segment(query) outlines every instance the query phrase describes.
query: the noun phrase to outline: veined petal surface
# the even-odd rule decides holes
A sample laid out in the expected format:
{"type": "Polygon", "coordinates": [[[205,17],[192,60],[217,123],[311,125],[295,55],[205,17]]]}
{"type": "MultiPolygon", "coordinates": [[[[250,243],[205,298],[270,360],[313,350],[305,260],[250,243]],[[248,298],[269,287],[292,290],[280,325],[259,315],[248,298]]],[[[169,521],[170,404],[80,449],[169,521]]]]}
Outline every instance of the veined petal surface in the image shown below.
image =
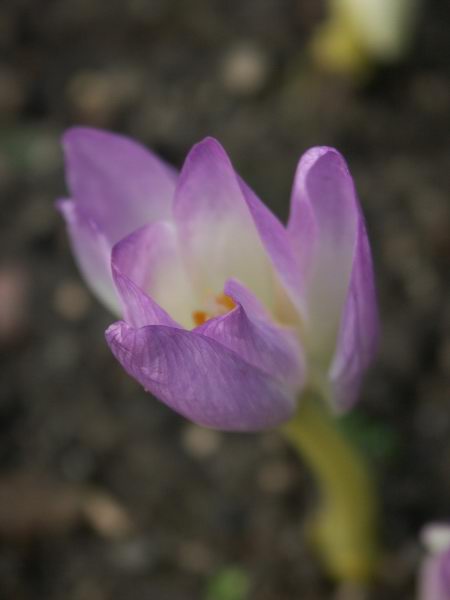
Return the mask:
{"type": "Polygon", "coordinates": [[[232,281],[231,285],[227,283],[224,290],[236,303],[236,307],[226,314],[209,320],[201,326],[195,329],[195,333],[200,333],[214,339],[235,352],[247,362],[291,387],[294,394],[298,395],[303,383],[304,369],[302,350],[295,331],[275,324],[270,318],[268,314],[264,315],[261,307],[250,291],[236,281],[232,281]]]}
{"type": "Polygon", "coordinates": [[[194,332],[157,325],[134,329],[124,322],[118,322],[108,328],[106,337],[112,351],[127,372],[158,398],[179,413],[200,425],[234,431],[254,431],[273,427],[288,419],[295,410],[295,398],[285,385],[242,359],[239,355],[211,338],[194,332]]]}

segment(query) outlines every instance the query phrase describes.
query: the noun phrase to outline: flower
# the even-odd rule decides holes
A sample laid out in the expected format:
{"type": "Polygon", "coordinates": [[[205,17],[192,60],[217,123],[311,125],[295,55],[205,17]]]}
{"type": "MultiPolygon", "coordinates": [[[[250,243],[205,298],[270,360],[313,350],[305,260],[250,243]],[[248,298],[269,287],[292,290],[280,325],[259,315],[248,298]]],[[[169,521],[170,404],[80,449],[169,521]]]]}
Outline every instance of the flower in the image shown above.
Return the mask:
{"type": "Polygon", "coordinates": [[[374,355],[377,335],[377,314],[370,251],[361,211],[346,163],[336,150],[325,147],[312,148],[301,159],[295,177],[289,222],[286,229],[236,173],[221,144],[209,137],[192,148],[180,174],[135,142],[121,136],[86,128],[69,129],[63,140],[70,197],[57,203],[66,221],[75,257],[90,287],[105,304],[123,318],[105,331],[108,345],[125,370],[162,401],[186,417],[202,425],[228,430],[250,431],[272,427],[289,419],[295,413],[300,392],[307,387],[322,390],[335,410],[345,410],[355,402],[363,374],[374,355]]]}
{"type": "Polygon", "coordinates": [[[419,600],[450,600],[450,524],[435,523],[425,527],[422,533],[422,540],[428,554],[423,563],[420,574],[419,589],[419,600]]]}
{"type": "Polygon", "coordinates": [[[374,62],[390,63],[402,59],[410,48],[415,28],[419,18],[422,0],[329,0],[328,16],[325,22],[320,26],[313,39],[312,48],[316,60],[322,65],[332,70],[353,73],[366,69],[374,62]]]}

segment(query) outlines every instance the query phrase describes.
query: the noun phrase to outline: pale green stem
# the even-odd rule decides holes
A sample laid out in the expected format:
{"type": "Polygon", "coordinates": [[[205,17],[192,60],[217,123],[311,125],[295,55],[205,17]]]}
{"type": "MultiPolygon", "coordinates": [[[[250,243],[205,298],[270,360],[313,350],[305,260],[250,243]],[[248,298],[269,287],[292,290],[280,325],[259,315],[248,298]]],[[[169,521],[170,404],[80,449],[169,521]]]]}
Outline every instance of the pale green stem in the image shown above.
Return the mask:
{"type": "Polygon", "coordinates": [[[320,501],[312,525],[313,542],[327,569],[332,576],[342,581],[367,582],[374,576],[377,565],[377,506],[374,486],[367,464],[346,439],[329,412],[315,397],[307,396],[302,398],[297,415],[283,427],[282,431],[311,469],[319,486],[320,501]]]}

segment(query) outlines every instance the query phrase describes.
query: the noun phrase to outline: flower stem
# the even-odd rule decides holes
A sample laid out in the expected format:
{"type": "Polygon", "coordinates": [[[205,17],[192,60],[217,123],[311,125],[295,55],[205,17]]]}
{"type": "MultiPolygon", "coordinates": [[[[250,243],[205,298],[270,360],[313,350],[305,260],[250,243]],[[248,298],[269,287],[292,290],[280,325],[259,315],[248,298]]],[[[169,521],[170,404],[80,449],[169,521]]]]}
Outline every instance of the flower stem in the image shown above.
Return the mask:
{"type": "Polygon", "coordinates": [[[374,576],[377,566],[377,511],[375,489],[365,461],[350,444],[338,427],[336,421],[325,407],[314,397],[305,395],[301,402],[297,415],[283,427],[283,433],[307,463],[317,479],[321,497],[321,501],[312,524],[312,540],[327,569],[332,576],[341,581],[367,582],[374,576]]]}

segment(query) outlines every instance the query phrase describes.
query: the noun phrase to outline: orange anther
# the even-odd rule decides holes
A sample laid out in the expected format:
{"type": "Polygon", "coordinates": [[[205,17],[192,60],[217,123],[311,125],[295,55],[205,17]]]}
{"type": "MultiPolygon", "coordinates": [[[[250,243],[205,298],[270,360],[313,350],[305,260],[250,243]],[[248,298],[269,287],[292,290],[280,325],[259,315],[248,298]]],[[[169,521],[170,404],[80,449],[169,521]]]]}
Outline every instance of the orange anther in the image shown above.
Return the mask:
{"type": "Polygon", "coordinates": [[[197,310],[192,312],[192,319],[196,326],[202,325],[211,318],[223,315],[235,308],[236,304],[230,297],[223,293],[222,293],[214,297],[214,301],[211,304],[210,310],[197,310]]]}
{"type": "Polygon", "coordinates": [[[235,308],[237,306],[236,305],[232,298],[227,295],[223,293],[220,294],[215,297],[217,304],[225,308],[227,312],[235,308]]]}
{"type": "Polygon", "coordinates": [[[205,323],[210,317],[207,312],[203,311],[193,311],[192,316],[193,320],[196,326],[199,326],[205,323]]]}

